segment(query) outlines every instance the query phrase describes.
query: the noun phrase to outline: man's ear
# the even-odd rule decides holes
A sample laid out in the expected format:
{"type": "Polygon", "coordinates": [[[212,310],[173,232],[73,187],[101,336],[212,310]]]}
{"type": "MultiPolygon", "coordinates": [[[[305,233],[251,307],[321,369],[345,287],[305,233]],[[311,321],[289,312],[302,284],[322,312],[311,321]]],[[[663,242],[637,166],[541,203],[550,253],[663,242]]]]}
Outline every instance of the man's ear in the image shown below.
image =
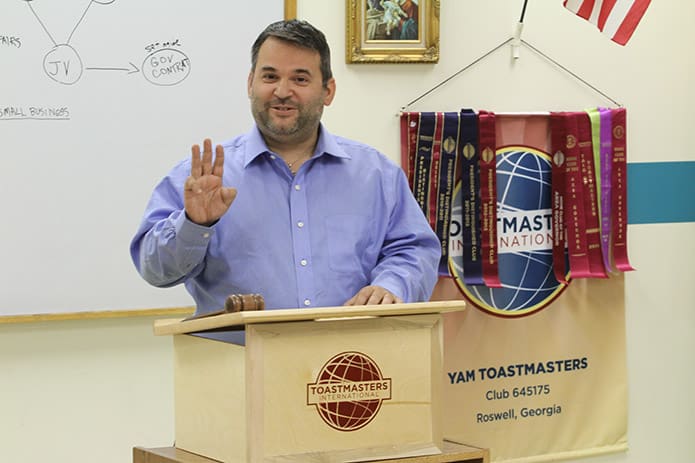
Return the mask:
{"type": "Polygon", "coordinates": [[[324,106],[329,106],[335,97],[336,87],[335,78],[330,78],[326,85],[324,89],[325,95],[323,100],[324,106]]]}
{"type": "Polygon", "coordinates": [[[254,73],[252,69],[249,73],[247,80],[247,96],[250,97],[251,97],[251,90],[254,73]]]}

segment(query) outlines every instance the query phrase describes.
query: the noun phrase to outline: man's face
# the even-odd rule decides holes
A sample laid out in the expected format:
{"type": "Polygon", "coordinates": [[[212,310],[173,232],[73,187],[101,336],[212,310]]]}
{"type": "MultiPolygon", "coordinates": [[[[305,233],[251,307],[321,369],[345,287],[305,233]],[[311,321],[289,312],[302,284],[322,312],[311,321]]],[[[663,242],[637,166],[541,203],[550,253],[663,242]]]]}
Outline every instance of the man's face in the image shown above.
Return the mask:
{"type": "Polygon", "coordinates": [[[267,139],[283,143],[292,143],[304,141],[310,137],[315,136],[323,110],[323,106],[331,103],[335,90],[335,83],[331,78],[326,87],[323,86],[320,68],[320,57],[318,52],[300,47],[271,37],[264,42],[259,50],[255,69],[249,74],[248,89],[252,114],[262,133],[267,139]]]}

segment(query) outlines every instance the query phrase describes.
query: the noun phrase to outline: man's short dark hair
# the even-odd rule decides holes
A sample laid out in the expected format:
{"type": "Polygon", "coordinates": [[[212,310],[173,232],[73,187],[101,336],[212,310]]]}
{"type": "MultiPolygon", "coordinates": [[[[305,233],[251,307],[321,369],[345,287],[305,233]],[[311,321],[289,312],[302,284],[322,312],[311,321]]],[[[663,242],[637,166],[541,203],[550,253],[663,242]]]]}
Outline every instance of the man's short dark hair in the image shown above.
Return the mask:
{"type": "Polygon", "coordinates": [[[323,86],[326,87],[328,82],[332,77],[330,58],[330,49],[324,34],[306,21],[302,20],[293,19],[291,20],[284,20],[275,22],[267,26],[265,30],[261,32],[255,41],[251,49],[252,71],[255,71],[259,51],[263,43],[270,37],[294,44],[300,47],[310,49],[318,52],[320,57],[320,68],[323,86]]]}

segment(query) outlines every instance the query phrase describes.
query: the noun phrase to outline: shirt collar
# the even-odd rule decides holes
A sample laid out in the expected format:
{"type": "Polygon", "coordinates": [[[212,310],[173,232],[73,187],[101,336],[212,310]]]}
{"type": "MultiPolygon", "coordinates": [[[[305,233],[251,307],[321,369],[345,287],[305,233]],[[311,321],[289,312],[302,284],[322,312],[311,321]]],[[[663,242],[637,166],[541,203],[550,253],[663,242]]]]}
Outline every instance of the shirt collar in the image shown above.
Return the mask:
{"type": "MultiPolygon", "coordinates": [[[[319,129],[319,135],[315,151],[312,157],[318,157],[324,155],[328,155],[340,158],[350,159],[351,157],[340,145],[337,141],[335,136],[329,133],[321,123],[319,129]]],[[[270,151],[262,136],[258,128],[255,124],[253,129],[247,133],[246,140],[247,140],[245,154],[244,167],[246,167],[258,157],[265,153],[269,153],[270,151]]]]}

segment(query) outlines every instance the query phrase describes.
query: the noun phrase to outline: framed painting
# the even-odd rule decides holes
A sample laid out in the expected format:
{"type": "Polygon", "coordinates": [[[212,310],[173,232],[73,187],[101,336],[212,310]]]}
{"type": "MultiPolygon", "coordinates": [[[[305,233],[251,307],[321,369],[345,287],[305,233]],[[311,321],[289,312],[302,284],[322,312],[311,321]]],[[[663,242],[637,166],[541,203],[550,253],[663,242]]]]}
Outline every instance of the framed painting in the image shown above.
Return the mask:
{"type": "Polygon", "coordinates": [[[346,63],[436,63],[439,59],[439,26],[440,0],[346,0],[346,32],[346,63]]]}
{"type": "Polygon", "coordinates": [[[295,19],[297,16],[297,0],[284,0],[284,20],[295,19]]]}

